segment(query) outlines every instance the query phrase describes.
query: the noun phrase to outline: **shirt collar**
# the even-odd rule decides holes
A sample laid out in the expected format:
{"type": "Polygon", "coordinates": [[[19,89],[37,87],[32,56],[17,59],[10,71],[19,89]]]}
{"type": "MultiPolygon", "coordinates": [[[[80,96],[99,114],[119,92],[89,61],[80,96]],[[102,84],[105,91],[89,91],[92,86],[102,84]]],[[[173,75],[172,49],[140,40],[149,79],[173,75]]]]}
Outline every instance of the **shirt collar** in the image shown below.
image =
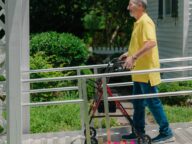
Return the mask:
{"type": "Polygon", "coordinates": [[[143,15],[134,23],[136,24],[140,23],[147,15],[147,13],[143,13],[143,15]]]}

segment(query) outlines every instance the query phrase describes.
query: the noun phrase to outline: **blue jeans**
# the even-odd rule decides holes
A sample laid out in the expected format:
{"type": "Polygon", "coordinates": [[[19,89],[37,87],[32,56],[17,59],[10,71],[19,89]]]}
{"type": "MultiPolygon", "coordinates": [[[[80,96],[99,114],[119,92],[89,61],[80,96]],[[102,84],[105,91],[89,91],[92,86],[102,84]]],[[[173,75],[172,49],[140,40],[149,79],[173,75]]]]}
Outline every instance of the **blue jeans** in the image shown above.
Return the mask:
{"type": "MultiPolygon", "coordinates": [[[[163,108],[163,107],[159,98],[148,98],[146,99],[137,99],[133,100],[133,104],[134,110],[133,119],[134,127],[139,131],[142,133],[145,133],[145,106],[148,106],[149,109],[153,115],[156,121],[160,127],[159,131],[161,134],[170,135],[172,134],[172,130],[170,129],[169,124],[164,111],[163,108]]],[[[158,90],[156,86],[151,86],[150,83],[134,82],[133,90],[133,94],[136,95],[141,94],[158,93],[158,90]]]]}

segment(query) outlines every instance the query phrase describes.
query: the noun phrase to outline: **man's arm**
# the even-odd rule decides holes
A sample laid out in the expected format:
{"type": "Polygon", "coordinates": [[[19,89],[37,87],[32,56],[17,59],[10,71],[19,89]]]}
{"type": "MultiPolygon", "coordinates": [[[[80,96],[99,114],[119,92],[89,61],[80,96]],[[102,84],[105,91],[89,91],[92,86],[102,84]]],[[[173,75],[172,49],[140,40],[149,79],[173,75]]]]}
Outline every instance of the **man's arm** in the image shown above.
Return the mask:
{"type": "Polygon", "coordinates": [[[153,48],[156,46],[156,42],[154,41],[147,41],[143,44],[145,45],[136,53],[131,56],[135,59],[136,59],[142,56],[148,52],[153,48]]]}
{"type": "Polygon", "coordinates": [[[127,58],[128,56],[128,52],[126,52],[122,54],[119,58],[119,60],[123,60],[127,58]]]}
{"type": "Polygon", "coordinates": [[[125,59],[125,63],[124,63],[123,67],[127,69],[132,69],[134,66],[134,62],[140,57],[141,57],[151,50],[153,48],[156,46],[156,42],[154,41],[146,41],[141,49],[137,52],[131,56],[130,56],[125,59]]]}

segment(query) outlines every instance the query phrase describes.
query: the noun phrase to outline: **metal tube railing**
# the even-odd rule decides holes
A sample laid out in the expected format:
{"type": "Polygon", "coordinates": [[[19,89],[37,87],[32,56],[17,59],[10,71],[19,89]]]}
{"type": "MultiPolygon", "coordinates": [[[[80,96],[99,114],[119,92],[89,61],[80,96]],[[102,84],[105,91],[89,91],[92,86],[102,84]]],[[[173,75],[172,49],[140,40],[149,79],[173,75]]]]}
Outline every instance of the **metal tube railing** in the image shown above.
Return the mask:
{"type": "Polygon", "coordinates": [[[22,106],[43,106],[54,105],[67,104],[74,103],[72,104],[79,103],[80,103],[84,101],[83,99],[78,99],[76,100],[72,100],[58,101],[47,102],[43,102],[29,103],[22,103],[22,106]]]}
{"type": "MultiPolygon", "coordinates": [[[[112,97],[108,97],[106,89],[107,85],[111,87],[119,86],[132,85],[132,82],[121,83],[107,84],[106,82],[106,78],[108,77],[112,77],[125,76],[135,74],[144,74],[154,72],[170,72],[183,71],[192,70],[192,66],[175,67],[171,68],[153,69],[151,70],[133,71],[115,73],[94,74],[90,75],[80,75],[80,71],[83,69],[90,69],[90,68],[94,69],[95,73],[97,72],[97,68],[102,68],[107,66],[107,64],[101,64],[103,65],[99,65],[85,66],[75,67],[47,69],[36,70],[26,71],[25,72],[33,73],[42,72],[64,71],[71,70],[77,70],[78,74],[79,75],[64,77],[48,78],[32,79],[22,80],[23,83],[29,83],[27,82],[33,83],[51,81],[73,80],[78,80],[78,86],[64,87],[58,88],[40,89],[36,89],[28,91],[23,91],[23,93],[40,93],[44,92],[65,91],[76,90],[83,91],[83,95],[80,99],[74,100],[54,101],[48,102],[26,103],[22,103],[22,106],[26,107],[31,106],[33,107],[36,106],[61,105],[62,104],[83,104],[84,113],[86,130],[88,132],[86,135],[88,144],[90,141],[90,132],[89,125],[88,120],[89,122],[88,109],[88,104],[86,88],[86,79],[95,78],[102,78],[103,80],[103,92],[104,102],[106,122],[108,137],[109,141],[110,139],[110,122],[109,124],[110,118],[108,112],[109,112],[108,107],[108,101],[110,101],[121,100],[119,101],[136,99],[151,98],[156,97],[177,96],[183,96],[192,94],[192,90],[184,91],[170,92],[154,94],[132,95],[124,96],[112,97]],[[83,85],[79,84],[81,79],[83,79],[83,85]],[[78,88],[81,86],[81,89],[78,88]]],[[[192,57],[187,57],[185,58],[181,58],[165,59],[161,60],[161,63],[173,62],[184,61],[192,60],[192,57]]],[[[184,77],[182,78],[163,79],[162,82],[168,82],[183,81],[192,80],[192,77],[184,77]]]]}
{"type": "MultiPolygon", "coordinates": [[[[192,77],[182,77],[180,78],[175,78],[165,79],[161,79],[161,82],[164,83],[176,82],[183,81],[187,81],[192,80],[192,77]]],[[[133,85],[133,82],[123,82],[121,83],[112,83],[106,84],[110,87],[116,87],[125,86],[129,86],[133,85]]]]}
{"type": "Polygon", "coordinates": [[[173,62],[177,62],[190,61],[192,60],[192,57],[181,57],[179,58],[174,58],[164,59],[160,59],[160,63],[166,63],[173,62]]]}
{"type": "MultiPolygon", "coordinates": [[[[33,70],[27,71],[23,71],[23,73],[34,73],[47,72],[62,71],[76,70],[80,69],[78,70],[87,69],[102,68],[106,67],[108,65],[106,64],[98,64],[100,65],[95,65],[81,66],[67,67],[59,68],[43,69],[33,70]]],[[[164,63],[177,62],[188,61],[192,60],[192,57],[182,57],[178,58],[174,58],[164,59],[160,59],[160,63],[164,63]]]]}
{"type": "Polygon", "coordinates": [[[87,69],[102,68],[107,66],[107,64],[101,64],[99,65],[94,65],[86,66],[82,66],[68,67],[58,68],[44,69],[33,70],[27,71],[23,71],[23,73],[33,73],[48,72],[63,71],[79,70],[87,69]]]}
{"type": "MultiPolygon", "coordinates": [[[[97,68],[105,67],[107,66],[106,64],[102,65],[82,66],[81,66],[77,68],[77,67],[51,69],[33,70],[28,72],[32,73],[43,72],[60,71],[73,70],[77,70],[77,75],[73,76],[63,77],[50,78],[46,78],[32,79],[22,80],[23,83],[29,83],[27,82],[33,83],[42,82],[53,81],[74,80],[78,80],[78,86],[66,87],[57,88],[41,89],[37,89],[28,91],[24,91],[24,93],[37,93],[46,92],[59,91],[80,90],[78,91],[83,93],[82,94],[81,98],[74,100],[55,101],[49,102],[25,103],[22,103],[22,106],[41,106],[54,105],[75,103],[82,104],[83,106],[84,115],[85,119],[85,126],[87,133],[86,132],[87,143],[90,143],[91,138],[90,137],[89,121],[88,110],[88,104],[86,88],[86,81],[87,79],[96,78],[102,78],[103,82],[103,98],[104,102],[105,114],[107,130],[108,140],[110,140],[110,121],[108,105],[108,101],[113,101],[118,100],[120,101],[136,99],[151,98],[156,97],[177,96],[183,96],[192,94],[192,90],[184,91],[170,92],[154,94],[132,95],[124,96],[112,97],[108,97],[107,90],[107,85],[111,87],[120,86],[130,85],[134,84],[131,82],[121,83],[107,84],[106,79],[108,77],[112,77],[125,76],[135,74],[143,74],[155,72],[170,72],[183,71],[192,70],[192,66],[175,67],[169,68],[156,69],[148,70],[137,71],[133,71],[114,73],[95,74],[87,75],[80,75],[81,68],[82,69],[94,68],[94,73],[97,73],[97,68]],[[82,84],[81,82],[82,79],[82,84]]],[[[188,58],[183,58],[165,59],[161,60],[161,64],[162,63],[181,61],[192,60],[192,57],[186,57],[188,58]]],[[[183,81],[192,80],[192,77],[183,77],[181,78],[163,79],[162,82],[168,82],[183,81]]]]}
{"type": "Polygon", "coordinates": [[[133,95],[124,96],[112,97],[108,97],[108,101],[113,101],[117,100],[121,101],[126,100],[141,99],[151,98],[160,97],[164,97],[171,96],[169,97],[174,96],[184,96],[192,94],[192,90],[187,90],[185,91],[169,92],[162,93],[150,94],[133,95]]]}
{"type": "Polygon", "coordinates": [[[75,80],[81,78],[92,78],[109,77],[114,77],[130,75],[135,74],[143,74],[155,72],[170,72],[183,71],[192,70],[192,66],[184,66],[182,67],[165,68],[159,69],[144,70],[132,71],[124,72],[114,73],[110,73],[96,74],[88,75],[72,76],[64,77],[48,78],[31,79],[22,80],[23,83],[27,83],[28,82],[32,83],[37,82],[56,81],[69,80],[75,80]]]}
{"type": "MultiPolygon", "coordinates": [[[[78,90],[79,85],[78,87],[76,86],[73,87],[68,87],[54,88],[42,89],[38,89],[27,91],[23,91],[23,93],[39,93],[48,92],[52,92],[69,91],[78,90]]],[[[187,81],[192,80],[192,77],[183,77],[179,78],[175,78],[167,79],[163,79],[161,80],[163,84],[164,83],[176,82],[183,81],[187,81]]],[[[108,83],[107,85],[110,87],[118,87],[125,86],[129,86],[133,85],[133,82],[123,82],[121,83],[108,83]]],[[[2,92],[1,95],[6,95],[6,93],[4,92],[2,92]]]]}
{"type": "Polygon", "coordinates": [[[78,90],[78,87],[76,86],[72,87],[65,87],[55,88],[41,89],[36,89],[28,91],[23,91],[23,93],[38,93],[51,92],[67,91],[78,90]]]}

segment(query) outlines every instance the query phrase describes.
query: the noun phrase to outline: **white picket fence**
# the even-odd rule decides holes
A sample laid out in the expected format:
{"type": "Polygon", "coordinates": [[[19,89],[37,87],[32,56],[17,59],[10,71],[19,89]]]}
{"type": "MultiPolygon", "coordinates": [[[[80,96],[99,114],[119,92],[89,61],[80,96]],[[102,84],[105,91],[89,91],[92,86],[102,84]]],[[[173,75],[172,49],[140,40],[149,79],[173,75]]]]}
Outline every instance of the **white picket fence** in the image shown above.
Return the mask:
{"type": "Polygon", "coordinates": [[[89,47],[90,51],[96,54],[110,54],[121,53],[126,52],[128,48],[124,47],[90,47],[90,49],[89,47]]]}

